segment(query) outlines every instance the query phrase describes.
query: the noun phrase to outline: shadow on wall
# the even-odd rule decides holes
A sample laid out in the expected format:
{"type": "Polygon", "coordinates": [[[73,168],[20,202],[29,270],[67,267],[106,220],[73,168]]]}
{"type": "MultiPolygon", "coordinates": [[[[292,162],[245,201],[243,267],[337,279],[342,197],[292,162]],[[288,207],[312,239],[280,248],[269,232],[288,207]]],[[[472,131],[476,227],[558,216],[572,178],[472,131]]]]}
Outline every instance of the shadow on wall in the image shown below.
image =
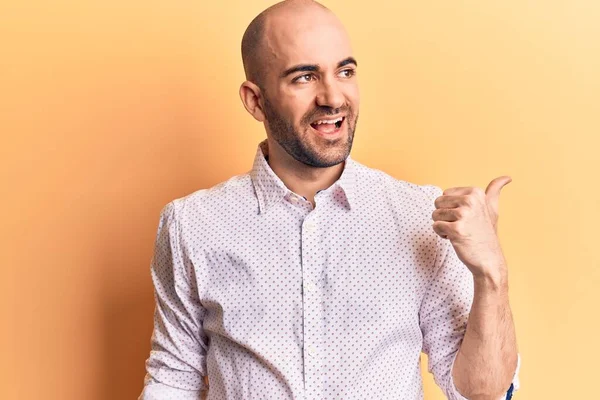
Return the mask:
{"type": "MultiPolygon", "coordinates": [[[[102,376],[97,378],[97,399],[125,400],[136,399],[142,391],[146,360],[149,356],[151,335],[153,326],[154,298],[150,266],[160,211],[169,201],[214,184],[207,172],[212,161],[208,155],[218,143],[211,144],[198,133],[197,121],[210,117],[199,112],[190,119],[193,101],[184,94],[177,96],[178,87],[137,87],[119,88],[118,104],[111,106],[113,112],[105,114],[96,134],[100,136],[112,127],[123,125],[119,121],[134,121],[123,128],[122,134],[116,135],[118,143],[104,153],[102,163],[108,176],[98,190],[102,196],[91,196],[88,231],[92,228],[94,237],[103,238],[94,244],[97,264],[93,267],[100,277],[100,309],[96,313],[101,319],[102,376]],[[137,115],[132,116],[128,101],[136,103],[134,109],[137,115]],[[144,95],[143,89],[153,93],[144,95]]],[[[181,93],[184,85],[181,81],[181,93]]]]}
{"type": "Polygon", "coordinates": [[[98,218],[104,217],[105,240],[99,247],[99,270],[106,271],[101,276],[102,309],[98,312],[102,319],[102,356],[101,399],[121,400],[134,399],[141,393],[145,371],[145,360],[149,357],[151,335],[153,327],[154,295],[150,272],[150,265],[160,210],[164,202],[149,206],[141,206],[132,195],[132,200],[122,205],[120,213],[107,215],[98,218]]]}

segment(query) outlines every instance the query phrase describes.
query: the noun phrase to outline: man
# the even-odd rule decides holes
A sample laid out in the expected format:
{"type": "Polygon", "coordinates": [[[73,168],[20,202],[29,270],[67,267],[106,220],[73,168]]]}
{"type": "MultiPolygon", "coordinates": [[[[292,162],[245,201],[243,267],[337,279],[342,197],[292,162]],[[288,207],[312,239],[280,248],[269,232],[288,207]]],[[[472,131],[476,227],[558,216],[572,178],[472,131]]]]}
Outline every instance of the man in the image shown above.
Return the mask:
{"type": "Polygon", "coordinates": [[[477,188],[454,188],[443,191],[435,186],[408,183],[358,163],[349,156],[358,118],[359,100],[355,61],[344,27],[328,9],[310,0],[289,0],[270,7],[253,20],[242,38],[242,56],[247,80],[240,87],[240,97],[247,111],[265,126],[267,139],[259,144],[252,170],[215,186],[172,201],[161,212],[151,272],[155,287],[156,309],[151,353],[146,363],[147,373],[141,399],[198,399],[203,392],[210,399],[423,399],[419,361],[421,352],[428,354],[428,368],[448,399],[507,399],[518,386],[519,359],[508,297],[507,268],[496,233],[499,190],[511,179],[505,176],[492,181],[485,192],[477,188]]]}

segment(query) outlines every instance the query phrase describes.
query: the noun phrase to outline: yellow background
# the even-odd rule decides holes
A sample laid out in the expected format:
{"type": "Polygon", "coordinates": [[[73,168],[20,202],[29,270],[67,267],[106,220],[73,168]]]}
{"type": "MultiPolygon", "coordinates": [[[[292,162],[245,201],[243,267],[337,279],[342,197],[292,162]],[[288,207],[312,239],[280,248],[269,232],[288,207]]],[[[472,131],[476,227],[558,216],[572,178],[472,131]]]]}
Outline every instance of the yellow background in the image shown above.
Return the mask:
{"type": "MultiPolygon", "coordinates": [[[[152,326],[153,297],[149,266],[160,208],[168,201],[250,170],[257,143],[265,137],[263,128],[245,112],[237,95],[243,75],[239,51],[241,35],[251,19],[272,2],[267,1],[39,0],[0,4],[0,147],[2,206],[0,300],[0,399],[133,399],[140,393],[152,326]]],[[[510,292],[522,362],[520,399],[590,399],[598,397],[600,259],[596,247],[599,225],[600,41],[600,7],[596,1],[354,1],[323,1],[344,21],[352,38],[359,69],[362,108],[352,156],[360,162],[414,183],[443,186],[484,186],[497,175],[511,175],[514,181],[503,189],[500,204],[500,235],[510,270],[510,292]]],[[[426,399],[443,399],[440,392],[426,373],[426,399]]]]}

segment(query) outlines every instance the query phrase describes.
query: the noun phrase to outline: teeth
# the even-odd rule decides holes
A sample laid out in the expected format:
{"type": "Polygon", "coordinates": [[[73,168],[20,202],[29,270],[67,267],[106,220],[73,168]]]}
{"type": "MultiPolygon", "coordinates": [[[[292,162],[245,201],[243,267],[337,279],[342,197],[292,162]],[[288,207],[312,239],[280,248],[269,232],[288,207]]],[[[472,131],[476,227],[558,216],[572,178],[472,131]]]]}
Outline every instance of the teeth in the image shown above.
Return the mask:
{"type": "Polygon", "coordinates": [[[342,121],[343,117],[340,117],[340,118],[333,120],[321,120],[316,122],[315,125],[324,124],[334,124],[340,121],[342,121]]]}

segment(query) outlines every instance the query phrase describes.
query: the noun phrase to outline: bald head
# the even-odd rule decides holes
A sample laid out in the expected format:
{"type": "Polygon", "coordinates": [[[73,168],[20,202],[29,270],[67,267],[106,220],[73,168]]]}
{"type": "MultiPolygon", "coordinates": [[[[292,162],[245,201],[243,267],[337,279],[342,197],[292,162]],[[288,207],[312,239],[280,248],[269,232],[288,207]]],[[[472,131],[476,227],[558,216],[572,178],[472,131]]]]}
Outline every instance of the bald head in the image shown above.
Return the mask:
{"type": "Polygon", "coordinates": [[[241,48],[243,63],[246,79],[253,82],[257,85],[262,88],[264,84],[265,76],[265,71],[270,57],[274,57],[272,53],[269,49],[268,38],[282,28],[282,24],[290,23],[296,19],[301,15],[320,13],[327,13],[332,16],[331,11],[321,4],[312,0],[284,0],[266,9],[253,19],[247,28],[243,36],[241,48]]]}
{"type": "Polygon", "coordinates": [[[310,0],[288,0],[276,4],[262,12],[250,23],[242,39],[242,56],[247,79],[240,85],[239,95],[245,108],[256,120],[264,123],[269,141],[270,160],[286,160],[284,164],[315,168],[326,168],[340,164],[349,154],[358,117],[359,95],[356,73],[357,62],[353,56],[349,37],[343,25],[332,12],[317,2],[310,0]]]}

